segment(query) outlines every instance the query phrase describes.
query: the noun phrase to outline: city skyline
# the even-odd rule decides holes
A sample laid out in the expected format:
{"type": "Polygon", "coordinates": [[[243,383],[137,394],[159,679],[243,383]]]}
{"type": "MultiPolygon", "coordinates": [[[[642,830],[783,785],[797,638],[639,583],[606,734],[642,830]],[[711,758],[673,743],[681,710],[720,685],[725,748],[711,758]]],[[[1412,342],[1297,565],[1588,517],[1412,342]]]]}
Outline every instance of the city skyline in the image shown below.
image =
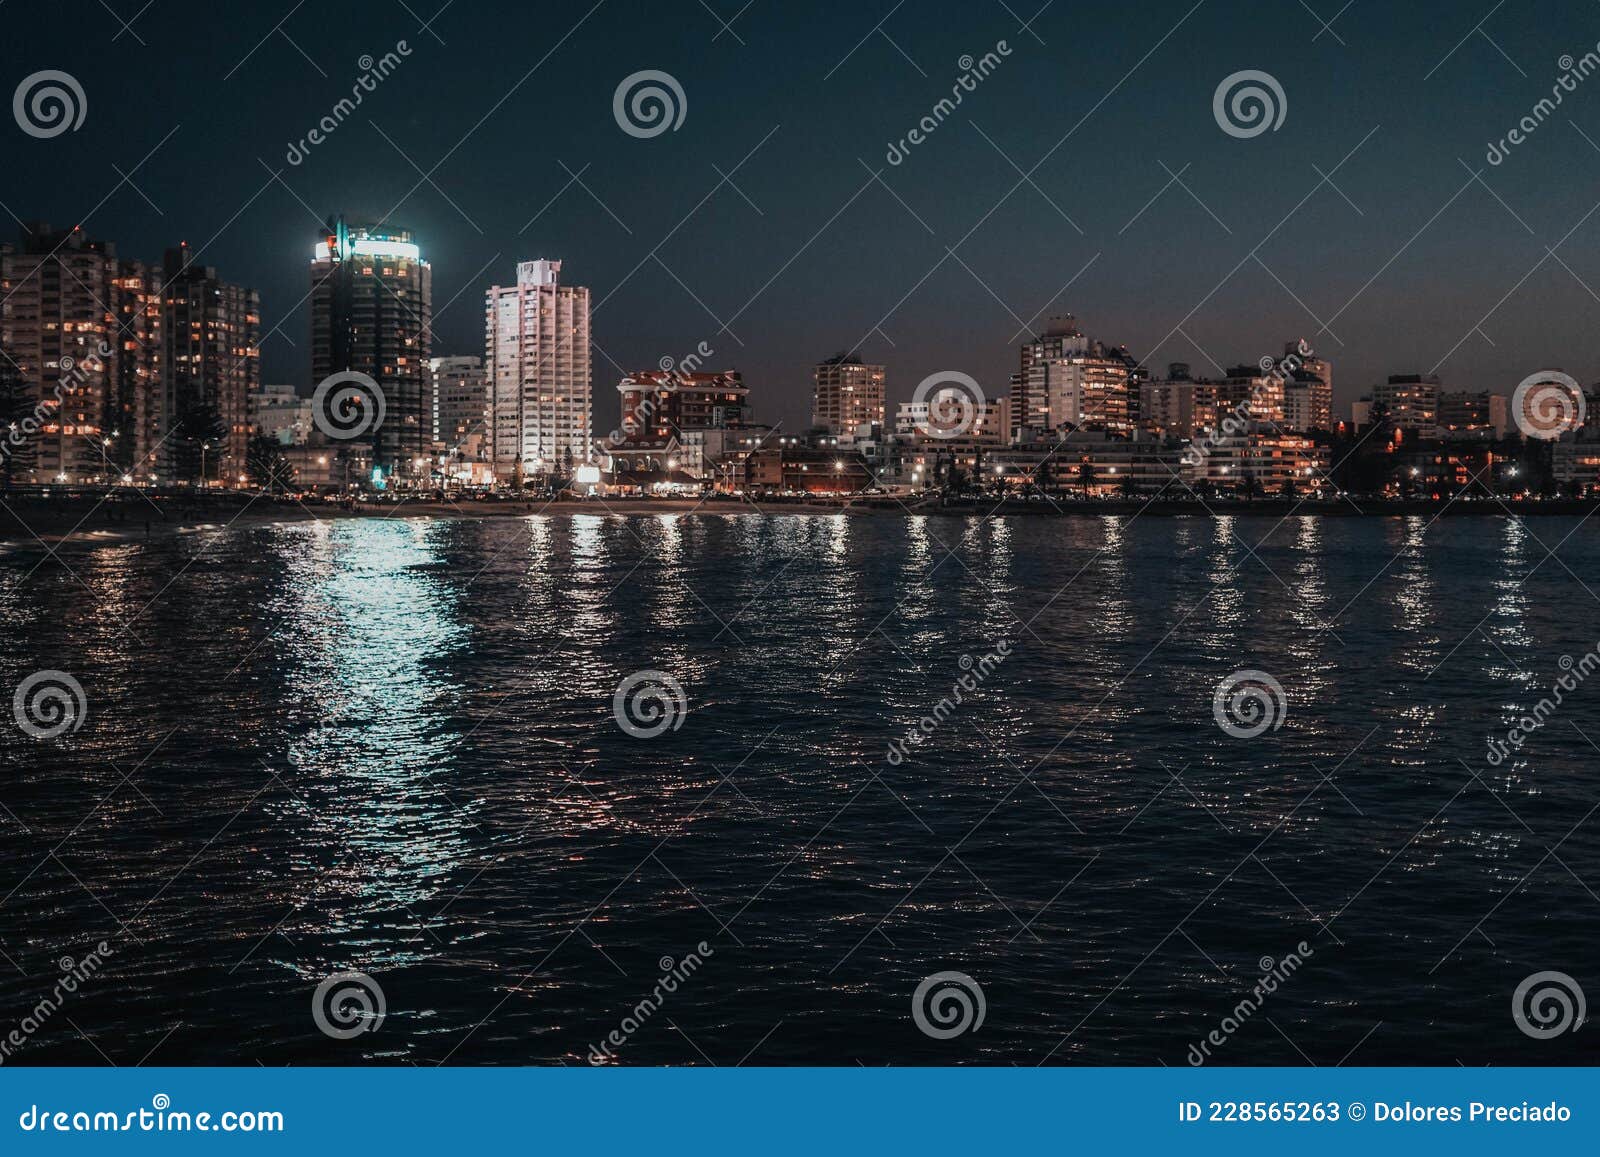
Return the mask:
{"type": "MultiPolygon", "coordinates": [[[[935,369],[960,369],[985,382],[1002,381],[1024,323],[1069,311],[1152,367],[1257,359],[1262,335],[1303,333],[1343,367],[1334,398],[1342,407],[1389,374],[1439,372],[1451,389],[1505,391],[1532,370],[1563,367],[1586,383],[1597,377],[1584,303],[1600,272],[1588,256],[1595,223],[1575,183],[1540,180],[1550,166],[1600,165],[1582,89],[1554,123],[1493,166],[1484,151],[1524,114],[1556,48],[1579,51],[1596,38],[1571,6],[1539,5],[1533,21],[1495,18],[1474,36],[1441,4],[1381,17],[1356,5],[1325,30],[1308,12],[1245,4],[1163,4],[1094,15],[1094,50],[1075,54],[1074,20],[1050,8],[1025,29],[1000,5],[959,6],[933,26],[911,14],[824,8],[809,20],[756,5],[725,30],[702,9],[678,19],[622,2],[606,19],[551,26],[519,12],[497,13],[491,38],[466,5],[451,6],[426,30],[400,6],[368,2],[327,16],[315,34],[293,13],[282,28],[184,26],[180,9],[157,4],[133,24],[150,44],[181,34],[190,52],[128,103],[102,53],[140,50],[103,9],[83,12],[107,33],[75,47],[92,110],[71,138],[13,141],[20,164],[0,198],[18,218],[76,219],[134,252],[155,254],[189,235],[204,261],[262,294],[264,381],[303,381],[304,284],[283,260],[331,206],[354,218],[403,220],[436,258],[436,353],[473,353],[478,320],[466,306],[505,264],[540,256],[567,261],[567,277],[595,288],[596,371],[601,380],[653,364],[662,352],[705,339],[772,398],[773,418],[801,424],[810,410],[808,368],[828,352],[859,345],[865,360],[892,364],[891,401],[935,369]],[[1227,74],[1256,64],[1281,76],[1289,107],[1281,129],[1244,141],[1220,131],[1211,117],[1211,92],[1227,74]],[[612,91],[631,73],[654,67],[680,79],[688,108],[679,129],[641,141],[612,120],[612,91]],[[948,91],[959,60],[1002,41],[1011,51],[951,118],[896,165],[884,153],[948,91]],[[356,112],[292,164],[286,155],[345,93],[360,57],[397,61],[356,112]],[[541,123],[531,148],[507,151],[499,143],[558,94],[571,124],[541,123]],[[794,92],[760,74],[761,45],[783,42],[793,61],[794,92]],[[197,109],[183,83],[205,77],[236,98],[197,109]],[[464,97],[439,80],[470,72],[494,78],[464,97]],[[784,181],[795,165],[817,175],[801,193],[784,181]],[[1412,86],[1404,108],[1383,95],[1404,76],[1412,86]],[[20,177],[51,172],[48,196],[20,177]],[[579,66],[593,49],[612,69],[579,66]],[[1262,249],[1252,247],[1300,204],[1262,249]],[[212,180],[185,182],[198,165],[212,180]]],[[[602,390],[596,428],[613,420],[602,390]]],[[[17,13],[20,42],[37,15],[17,13]]]]}

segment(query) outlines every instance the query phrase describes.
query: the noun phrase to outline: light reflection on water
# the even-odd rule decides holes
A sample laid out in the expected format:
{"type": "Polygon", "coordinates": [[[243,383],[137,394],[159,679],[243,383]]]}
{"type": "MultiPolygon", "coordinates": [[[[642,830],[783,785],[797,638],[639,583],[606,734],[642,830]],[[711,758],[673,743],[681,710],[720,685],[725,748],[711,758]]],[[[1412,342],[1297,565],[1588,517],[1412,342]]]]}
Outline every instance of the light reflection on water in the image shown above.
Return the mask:
{"type": "MultiPolygon", "coordinates": [[[[44,665],[74,671],[93,695],[90,726],[56,748],[1,740],[12,775],[0,798],[30,830],[0,825],[0,939],[28,965],[115,928],[108,907],[136,931],[103,998],[85,997],[80,1023],[141,1055],[181,1020],[168,1062],[574,1062],[641,997],[660,957],[712,941],[715,964],[676,997],[671,1019],[716,1055],[807,1063],[1071,1061],[1170,1064],[1239,997],[1234,977],[1306,938],[1319,956],[1273,1011],[1276,1025],[1320,1060],[1336,1060],[1382,1020],[1359,1054],[1366,1063],[1530,1059],[1503,1006],[1523,974],[1577,960],[1600,932],[1600,910],[1565,870],[1531,869],[1593,801],[1593,754],[1566,722],[1600,736],[1593,689],[1498,770],[1483,764],[1484,738],[1528,711],[1565,654],[1593,645],[1585,594],[1520,525],[1497,519],[1420,520],[667,516],[629,519],[587,513],[485,522],[368,521],[253,528],[100,551],[77,560],[84,581],[21,557],[0,562],[0,625],[23,644],[0,657],[9,686],[44,665]],[[380,977],[391,1011],[382,1031],[335,1048],[308,1023],[309,994],[320,974],[351,966],[380,977]],[[942,1044],[915,1032],[905,1010],[918,980],[950,966],[980,978],[991,1007],[984,1033],[942,1044]],[[1290,696],[1284,727],[1250,742],[1223,735],[1210,713],[1216,682],[1244,666],[1274,672],[1290,696]],[[670,670],[688,694],[683,726],[650,741],[622,733],[611,695],[626,674],[670,670]],[[1003,639],[1013,651],[911,758],[892,764],[885,745],[948,696],[962,662],[1003,639]],[[135,793],[111,772],[139,764],[135,793]],[[67,835],[59,868],[41,854],[67,835]],[[1453,947],[1493,907],[1480,935],[1453,947]]],[[[661,1026],[630,1040],[625,1063],[695,1063],[681,1035],[661,1026]]],[[[1222,1063],[1304,1063],[1280,1035],[1262,1032],[1222,1063]]],[[[1600,836],[1580,827],[1560,851],[1579,878],[1600,879],[1600,836]]],[[[1600,572],[1600,548],[1581,531],[1561,551],[1576,574],[1600,572]]],[[[40,1040],[39,1059],[95,1062],[66,1031],[40,1040]]],[[[0,1000],[37,997],[22,978],[7,977],[0,1000]]],[[[1575,527],[1560,518],[1534,528],[1552,544],[1575,527]]]]}
{"type": "Polygon", "coordinates": [[[437,784],[450,778],[460,736],[449,723],[463,689],[447,675],[467,642],[452,584],[431,569],[441,562],[439,543],[450,531],[441,523],[340,522],[331,528],[281,536],[278,544],[292,598],[282,633],[293,642],[294,663],[283,673],[286,710],[303,715],[310,724],[288,742],[285,759],[300,790],[286,803],[284,818],[303,838],[347,854],[362,870],[333,878],[328,887],[348,893],[330,914],[338,922],[321,932],[365,931],[375,957],[351,963],[385,965],[386,936],[364,927],[371,913],[393,908],[414,909],[436,896],[442,881],[458,867],[467,843],[462,829],[474,823],[471,801],[450,801],[437,784]]]}

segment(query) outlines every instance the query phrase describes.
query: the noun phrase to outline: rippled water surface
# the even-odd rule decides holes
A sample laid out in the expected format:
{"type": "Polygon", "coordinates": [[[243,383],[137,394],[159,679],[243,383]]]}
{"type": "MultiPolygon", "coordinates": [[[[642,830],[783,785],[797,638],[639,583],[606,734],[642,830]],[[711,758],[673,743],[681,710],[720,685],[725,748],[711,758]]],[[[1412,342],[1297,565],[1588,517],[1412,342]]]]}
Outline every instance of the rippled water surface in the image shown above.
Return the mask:
{"type": "Polygon", "coordinates": [[[68,738],[35,742],[5,719],[0,739],[0,1037],[51,992],[62,956],[80,959],[104,939],[111,955],[8,1063],[580,1063],[616,1029],[621,1064],[1183,1064],[1274,963],[1307,946],[1300,968],[1212,1050],[1219,1064],[1595,1063],[1594,1030],[1534,1041],[1512,1023],[1511,993],[1531,972],[1563,970],[1600,1000],[1599,677],[1578,688],[1520,750],[1495,767],[1484,754],[1600,636],[1600,529],[1568,519],[1247,519],[772,517],[741,515],[360,522],[247,527],[74,553],[0,555],[0,687],[43,669],[72,673],[88,695],[88,721],[68,738]],[[1216,684],[1244,667],[1272,673],[1288,695],[1282,726],[1250,740],[1226,735],[1212,715],[1216,684]],[[367,972],[383,990],[387,1014],[377,1030],[331,1040],[311,1015],[318,983],[345,969],[367,972]],[[983,991],[983,1024],[949,1040],[926,1036],[912,1019],[913,993],[927,975],[966,972],[983,991]],[[675,729],[640,739],[617,725],[612,693],[641,669],[676,677],[688,704],[675,729]],[[693,953],[703,962],[654,1007],[662,970],[693,953]],[[927,716],[933,734],[890,759],[890,744],[927,716]],[[983,677],[969,671],[1004,643],[1010,651],[983,677]]]}

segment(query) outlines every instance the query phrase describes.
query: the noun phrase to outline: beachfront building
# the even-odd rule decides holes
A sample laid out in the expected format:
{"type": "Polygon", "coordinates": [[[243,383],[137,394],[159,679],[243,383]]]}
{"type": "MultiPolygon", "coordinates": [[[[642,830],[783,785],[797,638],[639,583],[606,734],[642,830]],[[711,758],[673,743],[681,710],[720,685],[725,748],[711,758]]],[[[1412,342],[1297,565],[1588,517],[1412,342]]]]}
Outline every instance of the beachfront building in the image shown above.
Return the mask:
{"type": "Polygon", "coordinates": [[[813,368],[813,387],[812,427],[837,435],[846,434],[865,424],[882,426],[885,420],[886,367],[882,365],[865,363],[853,354],[840,353],[813,368]]]}
{"type": "Polygon", "coordinates": [[[92,239],[79,228],[59,232],[43,222],[25,226],[17,243],[0,246],[0,292],[6,303],[0,314],[0,349],[7,359],[15,395],[8,423],[27,416],[33,431],[13,452],[7,474],[17,482],[92,483],[130,477],[147,484],[156,476],[168,419],[164,405],[159,271],[143,263],[119,258],[114,243],[92,239]]]}
{"type": "Polygon", "coordinates": [[[247,478],[247,450],[253,427],[249,401],[259,386],[260,303],[257,291],[222,280],[213,267],[196,265],[186,242],[164,254],[160,301],[164,339],[164,396],[161,402],[170,434],[161,455],[177,480],[198,480],[202,468],[210,481],[238,485],[241,476],[247,478]],[[204,454],[196,453],[195,441],[213,443],[204,454]]]}
{"type": "Polygon", "coordinates": [[[1013,439],[1021,439],[1026,431],[1054,431],[1066,427],[1103,429],[1120,435],[1131,431],[1135,407],[1131,400],[1134,361],[1124,349],[1108,347],[1087,337],[1072,315],[1052,319],[1043,333],[1021,347],[1019,372],[1014,381],[1011,416],[1013,439]]]}
{"type": "Polygon", "coordinates": [[[431,269],[409,231],[388,225],[350,225],[341,217],[333,219],[314,246],[311,264],[311,366],[313,383],[321,383],[334,374],[352,371],[370,376],[384,396],[384,418],[360,438],[372,449],[373,481],[384,486],[394,477],[415,481],[427,468],[432,447],[431,411],[427,403],[431,346],[431,269]]]}
{"type": "Polygon", "coordinates": [[[496,479],[518,485],[538,476],[568,473],[591,458],[591,386],[590,289],[561,283],[562,261],[539,259],[518,263],[513,286],[493,286],[486,292],[484,369],[490,416],[490,455],[496,479]]]}

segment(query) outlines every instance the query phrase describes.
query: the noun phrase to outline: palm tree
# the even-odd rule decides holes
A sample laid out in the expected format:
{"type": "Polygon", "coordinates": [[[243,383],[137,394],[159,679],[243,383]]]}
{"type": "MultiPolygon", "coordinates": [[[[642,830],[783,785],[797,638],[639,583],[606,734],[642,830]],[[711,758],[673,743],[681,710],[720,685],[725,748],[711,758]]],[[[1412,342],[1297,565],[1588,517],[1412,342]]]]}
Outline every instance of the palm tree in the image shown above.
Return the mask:
{"type": "Polygon", "coordinates": [[[1083,459],[1078,469],[1078,476],[1085,498],[1089,496],[1095,483],[1097,472],[1093,462],[1088,459],[1083,459]]]}

